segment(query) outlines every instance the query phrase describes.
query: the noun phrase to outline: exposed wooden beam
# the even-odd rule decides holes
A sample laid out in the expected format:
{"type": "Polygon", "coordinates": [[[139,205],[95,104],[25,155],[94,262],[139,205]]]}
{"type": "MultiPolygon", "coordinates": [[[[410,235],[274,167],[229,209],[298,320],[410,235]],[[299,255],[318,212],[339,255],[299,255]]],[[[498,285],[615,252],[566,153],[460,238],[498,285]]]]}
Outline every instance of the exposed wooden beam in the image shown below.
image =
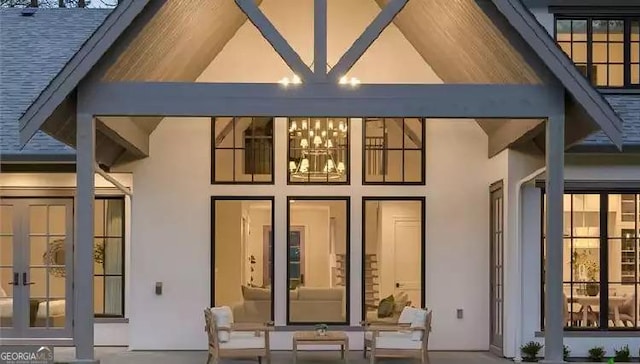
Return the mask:
{"type": "Polygon", "coordinates": [[[557,95],[547,87],[536,85],[424,84],[390,85],[365,84],[354,87],[329,83],[302,84],[295,88],[286,88],[279,84],[176,83],[108,83],[97,85],[86,94],[86,107],[96,116],[229,116],[246,115],[271,117],[277,115],[331,116],[358,115],[362,117],[423,117],[446,118],[546,118],[553,110],[553,97],[557,95]]]}
{"type": "Polygon", "coordinates": [[[131,153],[135,156],[141,158],[147,157],[149,154],[149,135],[137,126],[133,120],[125,117],[112,118],[108,117],[98,118],[96,125],[96,129],[104,134],[131,153]]]}
{"type": "Polygon", "coordinates": [[[343,55],[338,62],[329,73],[329,80],[337,80],[349,71],[393,20],[396,16],[404,7],[409,0],[389,0],[378,15],[369,25],[361,35],[343,55]]]}
{"type": "Polygon", "coordinates": [[[254,0],[235,0],[236,3],[258,30],[296,75],[300,77],[303,82],[314,80],[314,75],[308,66],[304,62],[295,50],[291,46],[275,27],[258,7],[254,0]]]}
{"type": "Polygon", "coordinates": [[[404,122],[402,119],[394,118],[393,117],[391,125],[394,125],[416,145],[416,147],[421,148],[422,146],[422,138],[415,133],[409,126],[403,126],[404,122]]]}
{"type": "Polygon", "coordinates": [[[221,131],[216,137],[215,142],[216,147],[218,147],[223,141],[229,133],[233,130],[233,126],[234,120],[232,117],[226,124],[221,131]]]}
{"type": "Polygon", "coordinates": [[[314,0],[314,72],[316,80],[322,82],[327,79],[327,0],[314,0]]]}
{"type": "Polygon", "coordinates": [[[522,143],[532,139],[542,131],[544,131],[544,120],[538,119],[528,119],[524,120],[511,120],[505,121],[502,125],[492,132],[488,134],[489,140],[489,157],[493,157],[505,149],[511,147],[515,142],[522,143]]]}

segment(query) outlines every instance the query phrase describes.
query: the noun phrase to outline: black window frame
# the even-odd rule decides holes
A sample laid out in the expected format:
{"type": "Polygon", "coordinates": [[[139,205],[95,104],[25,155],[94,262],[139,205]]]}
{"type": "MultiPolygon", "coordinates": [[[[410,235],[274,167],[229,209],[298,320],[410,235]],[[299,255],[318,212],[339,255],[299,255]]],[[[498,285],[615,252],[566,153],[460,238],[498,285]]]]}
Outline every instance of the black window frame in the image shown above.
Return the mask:
{"type": "MultiPolygon", "coordinates": [[[[600,314],[598,326],[589,327],[563,326],[564,331],[593,332],[614,332],[618,331],[627,332],[640,332],[640,326],[636,323],[636,327],[627,327],[609,326],[609,288],[623,285],[622,280],[612,282],[609,278],[609,241],[615,241],[620,240],[621,245],[623,237],[609,236],[609,195],[615,195],[634,194],[640,198],[640,188],[605,188],[565,187],[563,195],[599,195],[599,203],[599,252],[599,300],[600,314]],[[602,319],[602,314],[606,315],[607,319],[602,319]]],[[[537,182],[537,186],[540,191],[540,292],[540,329],[544,332],[545,324],[545,235],[545,188],[543,182],[537,182]]],[[[634,305],[636,308],[640,300],[639,294],[640,278],[640,261],[636,261],[635,282],[629,283],[634,285],[635,299],[634,305]]],[[[633,237],[636,242],[636,259],[640,259],[640,234],[633,237]]],[[[571,278],[569,282],[562,281],[564,291],[565,284],[574,284],[572,268],[571,278]]],[[[637,232],[640,226],[636,218],[635,224],[637,232]]],[[[572,220],[574,214],[572,205],[570,215],[572,220]]],[[[640,312],[636,312],[636,321],[640,318],[640,312]]],[[[620,264],[619,260],[613,264],[620,264]]],[[[573,230],[573,222],[570,226],[573,230]]],[[[573,196],[571,200],[573,206],[573,196]]]]}
{"type": "MultiPolygon", "coordinates": [[[[348,117],[315,117],[321,119],[327,118],[340,119],[344,119],[346,123],[346,143],[344,147],[345,153],[345,167],[346,179],[343,181],[331,181],[327,175],[327,179],[323,181],[311,181],[310,177],[305,181],[296,181],[292,180],[290,171],[289,170],[289,163],[292,157],[292,148],[291,143],[292,139],[287,131],[287,165],[284,166],[287,177],[287,185],[305,185],[309,186],[318,185],[350,185],[351,169],[351,132],[352,128],[351,125],[354,118],[348,117]]],[[[287,126],[291,124],[291,119],[309,119],[309,125],[314,117],[304,116],[293,116],[287,118],[287,126]]]]}
{"type": "MultiPolygon", "coordinates": [[[[639,53],[640,53],[640,41],[632,41],[631,36],[632,22],[637,22],[640,27],[640,11],[632,13],[617,12],[578,11],[580,12],[565,11],[554,14],[553,33],[554,40],[558,43],[558,21],[578,21],[582,20],[586,21],[586,34],[587,38],[586,43],[587,50],[586,69],[586,75],[581,69],[581,72],[589,81],[594,87],[604,90],[622,90],[626,89],[635,90],[640,90],[640,54],[637,54],[638,62],[632,62],[632,43],[638,43],[639,53]],[[621,20],[624,22],[623,41],[623,81],[621,86],[613,86],[609,85],[609,65],[619,65],[619,63],[609,63],[610,52],[607,50],[607,63],[593,62],[593,20],[612,21],[621,20]],[[593,68],[595,64],[607,64],[607,86],[597,85],[592,72],[593,68]],[[638,83],[632,83],[632,64],[637,67],[638,77],[638,83]]],[[[562,49],[562,52],[575,64],[571,56],[570,58],[562,49]]],[[[573,45],[573,38],[569,43],[573,45]]],[[[580,68],[581,63],[575,67],[580,68]]]]}
{"type": "Polygon", "coordinates": [[[345,270],[346,281],[344,286],[345,298],[345,320],[341,322],[321,322],[329,326],[342,326],[349,325],[351,308],[350,303],[351,275],[351,238],[350,234],[351,228],[351,196],[287,196],[286,217],[287,225],[286,252],[286,326],[307,326],[315,324],[310,322],[296,322],[291,320],[290,305],[290,292],[289,288],[290,278],[290,253],[291,221],[291,209],[292,201],[344,201],[346,210],[345,218],[346,225],[345,232],[346,236],[345,259],[347,263],[345,270]]]}
{"type": "MultiPolygon", "coordinates": [[[[211,196],[210,201],[210,217],[211,215],[210,225],[210,307],[216,307],[215,300],[215,270],[216,246],[215,242],[216,226],[216,201],[269,201],[271,205],[271,223],[270,238],[273,243],[269,253],[273,259],[273,263],[275,263],[275,203],[275,196],[211,196]]],[[[271,300],[270,311],[271,321],[273,321],[275,316],[275,297],[276,285],[279,284],[274,278],[275,268],[275,264],[271,264],[270,270],[271,282],[271,289],[270,296],[271,300]]]]}
{"type": "MultiPolygon", "coordinates": [[[[121,260],[122,268],[120,274],[113,274],[104,272],[100,274],[94,271],[93,278],[100,277],[103,279],[103,301],[102,305],[103,311],[102,313],[96,313],[94,304],[94,318],[124,318],[126,310],[125,303],[125,288],[126,284],[125,277],[126,266],[125,262],[126,238],[125,228],[126,222],[126,209],[125,205],[126,201],[124,196],[96,196],[94,200],[102,200],[106,201],[111,200],[118,200],[122,201],[122,208],[121,213],[122,219],[121,226],[121,236],[111,236],[104,233],[106,230],[106,205],[103,214],[103,235],[96,235],[94,230],[94,249],[97,241],[101,239],[104,245],[104,239],[121,239],[122,248],[121,260]],[[121,277],[121,300],[122,314],[111,314],[105,313],[106,287],[106,277],[121,277]]],[[[105,255],[102,259],[106,259],[105,255]]]]}
{"type": "Polygon", "coordinates": [[[426,118],[410,118],[362,118],[362,185],[412,185],[414,186],[425,185],[426,175],[426,118]],[[384,145],[380,148],[371,148],[367,143],[367,122],[370,122],[382,119],[383,125],[383,129],[386,129],[386,124],[388,119],[402,119],[402,123],[403,135],[401,148],[389,147],[388,140],[384,134],[384,145]],[[373,151],[381,151],[383,156],[383,170],[382,181],[367,181],[367,153],[373,151]],[[406,151],[420,151],[421,156],[420,173],[420,181],[405,181],[405,157],[406,151]],[[406,126],[406,119],[417,119],[421,125],[421,148],[412,148],[406,147],[404,135],[404,131],[406,126]],[[398,151],[402,152],[402,181],[386,181],[386,167],[388,164],[388,159],[389,151],[398,151]]]}
{"type": "MultiPolygon", "coordinates": [[[[275,117],[270,118],[272,127],[271,134],[271,154],[270,152],[271,163],[270,180],[266,181],[256,181],[255,177],[258,173],[250,173],[251,177],[251,181],[236,181],[236,170],[239,168],[245,170],[244,165],[237,166],[235,155],[238,150],[246,151],[249,150],[246,145],[236,146],[235,141],[236,132],[235,127],[237,123],[235,119],[243,118],[247,118],[251,119],[251,124],[250,128],[255,131],[255,120],[258,117],[244,116],[231,117],[231,126],[232,130],[230,132],[233,136],[233,143],[232,147],[218,147],[216,144],[216,117],[211,117],[211,140],[210,144],[211,154],[211,179],[210,183],[213,185],[273,185],[275,181],[275,117]],[[233,173],[233,179],[226,181],[218,181],[216,178],[216,152],[220,150],[231,150],[233,158],[231,162],[233,173]]],[[[244,144],[246,137],[243,131],[242,139],[244,144]]],[[[243,156],[242,160],[245,161],[247,157],[243,156]]]]}
{"type": "Polygon", "coordinates": [[[421,261],[421,280],[420,307],[423,308],[426,306],[426,231],[426,197],[422,196],[362,196],[362,209],[361,256],[361,312],[363,321],[367,320],[366,293],[366,268],[364,263],[366,258],[366,248],[365,244],[366,232],[366,203],[374,201],[383,202],[383,201],[414,202],[419,202],[421,206],[421,249],[420,253],[421,261]]]}

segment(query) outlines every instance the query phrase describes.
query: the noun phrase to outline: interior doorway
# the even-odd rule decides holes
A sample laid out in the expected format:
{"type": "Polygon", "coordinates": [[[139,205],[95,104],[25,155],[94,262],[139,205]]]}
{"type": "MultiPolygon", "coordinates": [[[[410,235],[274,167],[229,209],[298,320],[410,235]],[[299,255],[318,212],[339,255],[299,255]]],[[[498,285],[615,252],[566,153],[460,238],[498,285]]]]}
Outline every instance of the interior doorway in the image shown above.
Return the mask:
{"type": "Polygon", "coordinates": [[[382,319],[394,320],[401,313],[397,310],[392,312],[381,312],[379,308],[383,299],[393,297],[397,307],[408,306],[425,307],[425,230],[424,197],[363,197],[363,265],[362,269],[363,299],[363,319],[370,321],[378,321],[382,319]]]}

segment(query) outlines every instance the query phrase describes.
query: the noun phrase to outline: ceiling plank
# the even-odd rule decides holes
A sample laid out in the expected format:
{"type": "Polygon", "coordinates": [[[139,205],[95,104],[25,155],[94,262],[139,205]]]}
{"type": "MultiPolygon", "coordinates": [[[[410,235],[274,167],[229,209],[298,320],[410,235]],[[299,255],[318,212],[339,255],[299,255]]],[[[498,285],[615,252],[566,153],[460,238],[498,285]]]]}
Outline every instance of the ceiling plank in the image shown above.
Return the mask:
{"type": "Polygon", "coordinates": [[[133,119],[126,117],[102,117],[97,119],[96,128],[99,130],[111,139],[126,149],[132,154],[140,158],[144,158],[149,156],[149,134],[136,125],[133,119]]]}

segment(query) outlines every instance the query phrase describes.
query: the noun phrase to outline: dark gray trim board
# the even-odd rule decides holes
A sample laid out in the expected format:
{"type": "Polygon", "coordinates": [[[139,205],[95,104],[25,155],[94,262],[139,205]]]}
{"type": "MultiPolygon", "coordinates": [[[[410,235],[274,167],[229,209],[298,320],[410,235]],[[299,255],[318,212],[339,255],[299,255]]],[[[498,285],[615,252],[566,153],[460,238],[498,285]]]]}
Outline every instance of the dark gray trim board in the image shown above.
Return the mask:
{"type": "Polygon", "coordinates": [[[0,163],[0,173],[75,173],[76,169],[74,163],[0,163]]]}
{"type": "Polygon", "coordinates": [[[37,153],[39,154],[31,153],[0,153],[0,163],[45,163],[52,162],[61,163],[66,162],[75,163],[75,153],[60,154],[50,153],[37,153]]]}
{"type": "Polygon", "coordinates": [[[87,92],[85,106],[93,115],[104,116],[229,116],[246,115],[270,117],[274,115],[340,117],[355,115],[362,117],[422,117],[445,118],[544,118],[556,112],[558,92],[548,86],[534,85],[437,84],[365,84],[354,87],[330,83],[292,86],[286,88],[279,84],[188,83],[170,82],[157,82],[149,83],[128,82],[124,83],[108,83],[97,85],[87,92]]]}
{"type": "Polygon", "coordinates": [[[603,8],[612,7],[617,7],[640,6],[640,0],[570,0],[523,0],[524,5],[534,7],[547,6],[552,7],[559,6],[574,7],[578,6],[587,7],[598,7],[603,8]]]}
{"type": "MultiPolygon", "coordinates": [[[[564,190],[574,192],[591,192],[595,191],[602,192],[615,192],[636,191],[640,190],[640,180],[628,180],[624,181],[620,180],[612,180],[608,181],[598,180],[570,180],[564,182],[564,190]]],[[[545,180],[541,178],[535,180],[535,186],[544,190],[545,188],[545,180]]]]}

